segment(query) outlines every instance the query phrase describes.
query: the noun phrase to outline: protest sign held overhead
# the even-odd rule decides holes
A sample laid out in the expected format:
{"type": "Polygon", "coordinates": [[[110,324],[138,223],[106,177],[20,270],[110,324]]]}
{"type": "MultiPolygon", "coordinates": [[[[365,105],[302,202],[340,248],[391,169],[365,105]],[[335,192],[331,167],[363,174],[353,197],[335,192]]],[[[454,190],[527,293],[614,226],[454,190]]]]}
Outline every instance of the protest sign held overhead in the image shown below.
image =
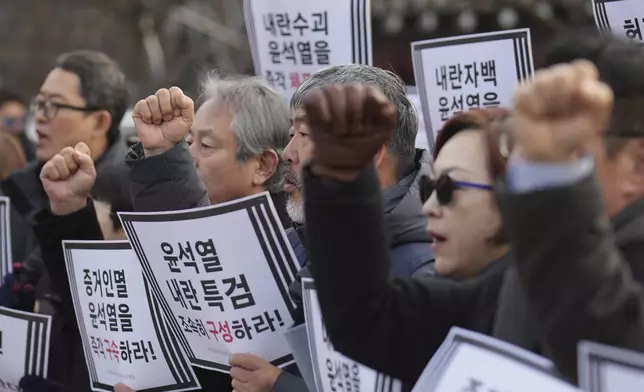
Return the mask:
{"type": "Polygon", "coordinates": [[[180,346],[170,333],[158,303],[149,293],[149,286],[144,280],[140,265],[128,242],[113,242],[99,241],[87,242],[67,241],[63,243],[71,291],[93,391],[112,391],[115,384],[124,383],[138,391],[186,391],[200,388],[194,372],[180,346]]]}
{"type": "Polygon", "coordinates": [[[326,332],[314,283],[312,279],[303,279],[302,283],[303,289],[303,300],[305,311],[305,316],[314,375],[317,392],[353,391],[398,392],[402,391],[402,385],[399,381],[360,364],[334,350],[333,346],[326,332]]]}
{"type": "Polygon", "coordinates": [[[6,197],[0,197],[0,281],[6,275],[12,272],[12,262],[11,239],[10,216],[9,218],[10,210],[10,200],[6,197]]]}
{"type": "Polygon", "coordinates": [[[577,388],[556,377],[554,365],[549,360],[510,344],[484,335],[453,326],[446,339],[432,358],[420,377],[412,392],[492,391],[551,392],[581,392],[577,388]]]}
{"type": "Polygon", "coordinates": [[[47,377],[51,323],[51,316],[29,313],[0,307],[0,391],[19,391],[18,385],[20,380],[27,375],[47,377]]]}
{"type": "Polygon", "coordinates": [[[639,44],[644,46],[644,41],[642,33],[644,26],[644,2],[637,0],[593,0],[593,12],[596,24],[601,31],[608,31],[619,36],[630,39],[639,44]]]}
{"type": "Polygon", "coordinates": [[[579,380],[580,387],[586,392],[629,392],[644,391],[644,354],[591,342],[580,342],[578,346],[579,380]]]}
{"type": "Polygon", "coordinates": [[[315,72],[330,66],[354,63],[372,65],[370,0],[329,0],[321,2],[316,0],[244,0],[244,10],[247,28],[256,74],[265,78],[285,99],[289,99],[302,82],[315,72]]]}
{"type": "Polygon", "coordinates": [[[530,34],[528,29],[514,30],[420,41],[412,43],[412,57],[415,79],[420,97],[429,144],[433,148],[437,133],[445,122],[453,115],[473,108],[510,107],[515,88],[522,82],[530,78],[533,73],[533,65],[530,34]]]}
{"type": "Polygon", "coordinates": [[[123,225],[143,267],[144,274],[149,281],[153,292],[160,299],[175,332],[179,337],[193,365],[225,372],[229,371],[229,356],[233,353],[247,352],[260,356],[277,366],[293,363],[292,356],[282,332],[292,325],[295,307],[287,292],[299,269],[268,192],[211,207],[179,212],[149,213],[120,213],[123,225]]]}

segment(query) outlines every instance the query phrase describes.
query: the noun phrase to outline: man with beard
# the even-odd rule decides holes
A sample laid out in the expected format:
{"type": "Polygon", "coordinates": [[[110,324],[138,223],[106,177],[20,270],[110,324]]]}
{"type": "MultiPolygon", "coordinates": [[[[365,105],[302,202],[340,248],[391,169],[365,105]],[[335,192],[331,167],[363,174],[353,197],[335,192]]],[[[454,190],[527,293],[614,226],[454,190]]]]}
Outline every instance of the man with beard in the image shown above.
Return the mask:
{"type": "MultiPolygon", "coordinates": [[[[305,237],[304,207],[305,197],[300,179],[303,166],[312,156],[313,146],[306,120],[303,104],[304,97],[311,91],[335,84],[356,84],[373,85],[379,88],[397,108],[397,125],[392,137],[374,157],[381,186],[384,205],[383,212],[389,234],[392,259],[391,273],[395,276],[414,277],[434,274],[432,262],[434,258],[429,245],[431,241],[425,230],[426,220],[421,211],[422,207],[418,191],[417,180],[421,174],[428,174],[431,170],[431,158],[429,152],[415,149],[415,141],[418,130],[418,116],[407,95],[406,86],[397,75],[379,68],[362,65],[346,65],[332,67],[315,73],[301,85],[291,99],[292,121],[290,132],[291,139],[282,155],[287,164],[284,189],[287,194],[286,208],[294,227],[286,232],[300,264],[304,267],[299,276],[309,276],[305,237]]],[[[248,354],[234,354],[231,359],[233,383],[234,389],[255,392],[273,391],[277,392],[315,390],[312,381],[312,373],[303,315],[286,334],[301,373],[306,381],[274,367],[262,359],[248,354]]],[[[301,307],[301,282],[296,281],[291,288],[291,296],[301,307]]]]}
{"type": "MultiPolygon", "coordinates": [[[[332,84],[368,84],[378,86],[397,107],[399,120],[393,137],[374,158],[377,164],[385,202],[384,213],[388,223],[393,259],[392,274],[400,276],[433,275],[433,255],[429,246],[430,240],[425,231],[425,223],[416,181],[420,174],[430,172],[431,157],[428,152],[415,149],[415,140],[418,129],[417,113],[406,95],[406,85],[395,74],[378,68],[360,65],[344,65],[330,68],[313,74],[298,90],[291,100],[293,113],[290,140],[282,155],[287,164],[284,189],[288,196],[286,208],[295,228],[286,231],[301,266],[306,266],[308,260],[303,233],[303,195],[299,179],[302,165],[311,155],[311,145],[303,119],[302,100],[310,91],[332,84]]],[[[236,117],[245,120],[233,122],[238,127],[242,124],[256,124],[261,117],[283,112],[276,106],[259,110],[260,105],[247,100],[233,99],[230,93],[223,101],[220,93],[215,93],[199,110],[194,118],[184,95],[177,87],[169,90],[161,90],[136,105],[134,116],[141,143],[134,147],[130,154],[130,185],[136,210],[157,211],[183,209],[207,205],[211,202],[225,200],[216,196],[213,189],[242,189],[213,181],[209,187],[215,173],[222,173],[219,165],[205,166],[197,160],[199,154],[224,158],[222,148],[234,157],[241,136],[250,136],[253,132],[234,130],[236,134],[227,145],[223,136],[215,138],[208,135],[222,133],[224,123],[231,127],[232,110],[236,117]],[[183,139],[189,131],[188,141],[193,143],[190,147],[197,167],[190,158],[183,139]],[[172,107],[184,107],[186,112],[173,118],[172,107]],[[164,191],[150,192],[153,186],[164,191]]],[[[308,389],[303,380],[279,369],[262,359],[248,354],[238,354],[231,357],[233,386],[237,390],[260,391],[300,391],[308,389]]],[[[265,145],[250,160],[230,161],[238,166],[233,166],[252,181],[242,182],[255,185],[255,181],[277,173],[269,163],[275,161],[270,149],[279,149],[274,143],[265,145]]],[[[300,369],[307,380],[312,379],[303,313],[299,312],[295,327],[287,335],[300,369]]],[[[300,303],[301,282],[296,281],[292,288],[295,301],[300,303]]],[[[227,200],[248,195],[230,191],[227,200]]],[[[272,92],[261,95],[265,99],[276,94],[272,92]]],[[[242,91],[238,88],[227,90],[237,92],[242,91]]],[[[276,129],[274,119],[270,129],[276,129]]]]}

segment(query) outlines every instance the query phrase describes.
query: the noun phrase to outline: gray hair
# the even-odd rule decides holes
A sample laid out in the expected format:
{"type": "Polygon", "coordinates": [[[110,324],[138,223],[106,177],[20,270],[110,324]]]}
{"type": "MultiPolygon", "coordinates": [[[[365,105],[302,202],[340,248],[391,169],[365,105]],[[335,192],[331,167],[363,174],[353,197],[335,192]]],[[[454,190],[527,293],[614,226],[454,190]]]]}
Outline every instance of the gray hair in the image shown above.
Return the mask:
{"type": "Polygon", "coordinates": [[[265,185],[266,189],[271,192],[281,191],[283,184],[283,174],[284,163],[281,157],[281,152],[289,142],[290,112],[283,98],[276,92],[261,78],[240,76],[223,78],[213,73],[206,78],[203,83],[203,101],[215,99],[234,113],[231,127],[237,139],[238,144],[237,157],[240,162],[244,162],[251,158],[262,155],[265,150],[275,150],[279,157],[279,162],[275,173],[265,185]]]}
{"type": "Polygon", "coordinates": [[[364,65],[353,64],[349,65],[335,66],[313,73],[300,87],[291,98],[290,107],[294,110],[302,107],[304,98],[310,91],[334,84],[366,84],[378,87],[397,108],[397,123],[395,131],[386,146],[388,150],[396,158],[398,177],[402,177],[410,172],[415,163],[415,142],[418,129],[418,115],[407,95],[407,87],[401,78],[392,72],[375,67],[364,65]]]}

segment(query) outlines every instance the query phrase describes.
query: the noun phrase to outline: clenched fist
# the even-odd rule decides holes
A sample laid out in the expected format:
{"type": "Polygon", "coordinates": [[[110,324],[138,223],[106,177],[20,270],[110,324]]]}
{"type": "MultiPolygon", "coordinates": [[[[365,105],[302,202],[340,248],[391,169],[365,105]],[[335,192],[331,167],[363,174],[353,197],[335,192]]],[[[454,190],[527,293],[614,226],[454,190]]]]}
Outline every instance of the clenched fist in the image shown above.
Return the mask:
{"type": "Polygon", "coordinates": [[[48,161],[41,170],[40,177],[49,199],[51,212],[55,215],[66,215],[77,211],[85,207],[87,199],[96,179],[96,172],[89,148],[86,144],[81,142],[74,147],[67,147],[48,161]]]}
{"type": "Polygon", "coordinates": [[[194,105],[193,100],[186,96],[180,88],[173,87],[169,89],[160,89],[156,93],[137,103],[134,108],[132,116],[138,136],[144,147],[146,156],[156,155],[171,149],[187,135],[194,120],[194,105]]]}
{"type": "Polygon", "coordinates": [[[396,127],[397,117],[396,108],[377,87],[365,85],[332,85],[311,92],[304,98],[304,108],[314,147],[311,170],[316,175],[339,181],[353,181],[372,162],[375,155],[389,139],[396,127]]]}
{"type": "Polygon", "coordinates": [[[516,121],[515,125],[516,149],[524,158],[532,161],[551,162],[555,163],[573,161],[578,159],[585,154],[587,146],[604,132],[611,115],[613,103],[612,90],[605,84],[599,81],[597,68],[589,61],[581,60],[568,64],[560,65],[537,72],[533,81],[519,87],[516,93],[514,107],[516,121]]]}

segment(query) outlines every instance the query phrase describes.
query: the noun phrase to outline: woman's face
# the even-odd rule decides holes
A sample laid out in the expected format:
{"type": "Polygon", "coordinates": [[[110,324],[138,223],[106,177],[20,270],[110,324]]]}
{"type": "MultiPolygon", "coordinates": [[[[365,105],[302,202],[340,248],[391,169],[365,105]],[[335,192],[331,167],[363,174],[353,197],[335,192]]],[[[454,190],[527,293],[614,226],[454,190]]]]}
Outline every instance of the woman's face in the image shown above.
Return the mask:
{"type": "MultiPolygon", "coordinates": [[[[440,205],[435,191],[422,207],[428,218],[427,232],[434,238],[433,248],[436,258],[435,265],[439,274],[460,279],[474,276],[489,263],[502,255],[505,250],[502,246],[492,245],[489,240],[500,228],[501,220],[492,190],[470,187],[459,187],[453,194],[451,202],[446,205],[440,205]]],[[[435,176],[447,175],[454,181],[473,183],[488,186],[492,184],[492,179],[488,169],[488,156],[483,132],[474,130],[466,130],[455,135],[443,146],[434,164],[435,176]]]]}

